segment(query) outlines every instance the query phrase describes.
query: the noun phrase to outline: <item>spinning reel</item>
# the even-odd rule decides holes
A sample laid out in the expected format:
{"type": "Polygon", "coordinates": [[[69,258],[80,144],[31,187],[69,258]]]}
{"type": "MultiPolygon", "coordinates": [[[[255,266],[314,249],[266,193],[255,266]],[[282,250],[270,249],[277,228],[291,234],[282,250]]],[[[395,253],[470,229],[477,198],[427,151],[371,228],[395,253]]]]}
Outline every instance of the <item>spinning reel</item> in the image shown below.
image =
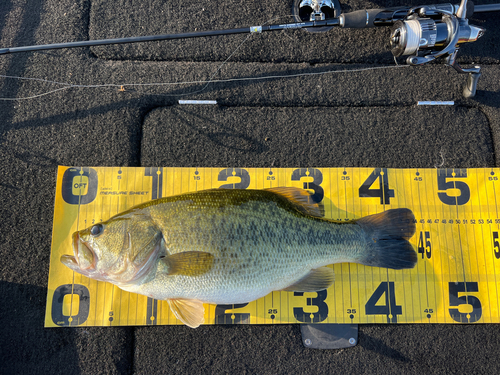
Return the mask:
{"type": "Polygon", "coordinates": [[[390,43],[392,52],[395,57],[404,56],[409,56],[406,61],[411,65],[423,65],[441,57],[445,58],[445,63],[461,73],[468,73],[469,77],[463,91],[464,97],[471,97],[475,95],[478,80],[481,75],[479,66],[467,69],[461,68],[455,60],[459,49],[459,44],[475,41],[484,34],[485,29],[474,25],[469,25],[467,18],[467,0],[463,0],[457,10],[454,6],[426,6],[411,8],[404,19],[395,22],[392,29],[390,43]]]}
{"type": "MultiPolygon", "coordinates": [[[[410,8],[392,8],[384,10],[370,10],[341,14],[340,5],[337,0],[296,0],[294,5],[293,12],[297,21],[318,21],[322,20],[333,24],[333,19],[338,18],[340,27],[362,28],[376,26],[392,26],[390,41],[391,51],[395,57],[409,56],[406,61],[410,65],[423,65],[439,58],[444,58],[446,64],[452,67],[460,73],[468,73],[469,77],[463,91],[464,97],[474,97],[478,80],[481,75],[479,67],[465,69],[460,67],[456,60],[460,44],[477,41],[484,33],[486,29],[473,25],[469,25],[467,17],[474,13],[474,3],[462,0],[460,5],[445,4],[422,6],[410,8]]],[[[308,31],[326,31],[334,26],[319,28],[307,28],[308,31]]]]}

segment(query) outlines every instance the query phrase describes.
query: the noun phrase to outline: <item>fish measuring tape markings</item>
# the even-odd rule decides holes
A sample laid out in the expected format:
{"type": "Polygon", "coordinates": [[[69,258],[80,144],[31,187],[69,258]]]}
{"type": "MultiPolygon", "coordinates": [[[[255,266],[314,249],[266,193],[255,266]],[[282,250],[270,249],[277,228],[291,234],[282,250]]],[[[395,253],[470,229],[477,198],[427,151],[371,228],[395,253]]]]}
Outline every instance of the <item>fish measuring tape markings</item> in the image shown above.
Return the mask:
{"type": "Polygon", "coordinates": [[[278,323],[366,323],[498,321],[497,263],[499,222],[496,206],[485,206],[487,198],[494,200],[498,170],[398,170],[355,168],[250,169],[234,168],[59,168],[46,321],[46,326],[95,325],[185,324],[195,327],[200,324],[229,323],[271,324],[278,323]],[[325,266],[337,262],[353,262],[391,268],[411,268],[416,261],[418,266],[411,270],[392,270],[345,263],[325,266]],[[370,247],[386,249],[370,261],[370,247]],[[466,247],[469,242],[485,245],[489,234],[490,248],[466,247]],[[384,231],[371,235],[370,227],[382,227],[384,231]],[[58,261],[62,258],[64,264],[79,273],[73,273],[58,261]]]}

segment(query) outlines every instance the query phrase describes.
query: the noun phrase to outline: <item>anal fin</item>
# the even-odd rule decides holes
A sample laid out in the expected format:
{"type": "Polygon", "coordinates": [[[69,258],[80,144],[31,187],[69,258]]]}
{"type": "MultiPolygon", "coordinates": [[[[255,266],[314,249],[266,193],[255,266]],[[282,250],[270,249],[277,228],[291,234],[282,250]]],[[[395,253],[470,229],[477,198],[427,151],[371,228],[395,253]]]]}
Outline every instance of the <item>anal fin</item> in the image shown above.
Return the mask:
{"type": "Polygon", "coordinates": [[[283,291],[306,292],[314,292],[326,289],[332,285],[334,281],[334,272],[332,268],[326,267],[322,267],[315,269],[311,270],[308,274],[295,283],[284,289],[283,291]]]}
{"type": "Polygon", "coordinates": [[[167,299],[168,303],[172,311],[177,318],[178,319],[188,326],[192,328],[196,328],[204,322],[204,309],[202,301],[191,299],[167,299]]]}

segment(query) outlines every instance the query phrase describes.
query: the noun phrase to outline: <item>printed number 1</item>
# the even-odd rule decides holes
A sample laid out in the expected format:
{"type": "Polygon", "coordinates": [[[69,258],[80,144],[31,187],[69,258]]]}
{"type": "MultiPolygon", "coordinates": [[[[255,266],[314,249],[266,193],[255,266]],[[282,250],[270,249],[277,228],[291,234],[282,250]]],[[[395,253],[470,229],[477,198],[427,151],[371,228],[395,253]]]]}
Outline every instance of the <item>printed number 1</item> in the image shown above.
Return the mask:
{"type": "Polygon", "coordinates": [[[146,168],[145,171],[145,176],[153,177],[152,178],[152,200],[162,198],[162,189],[163,191],[162,185],[163,179],[162,172],[162,168],[156,167],[152,167],[150,168],[146,168]]]}

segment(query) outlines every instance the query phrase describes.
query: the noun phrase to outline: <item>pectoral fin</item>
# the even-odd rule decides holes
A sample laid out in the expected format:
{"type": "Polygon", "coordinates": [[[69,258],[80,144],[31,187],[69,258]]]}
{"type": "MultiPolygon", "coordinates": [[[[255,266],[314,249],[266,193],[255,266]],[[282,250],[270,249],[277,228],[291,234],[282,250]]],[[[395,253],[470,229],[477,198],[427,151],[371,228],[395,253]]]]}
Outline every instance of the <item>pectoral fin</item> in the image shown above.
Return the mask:
{"type": "Polygon", "coordinates": [[[190,251],[186,252],[178,253],[167,256],[161,259],[167,267],[169,275],[198,276],[206,273],[212,268],[214,255],[206,252],[190,251]]]}
{"type": "Polygon", "coordinates": [[[326,267],[321,267],[316,269],[311,270],[308,274],[301,279],[295,283],[284,289],[283,291],[306,292],[314,292],[326,289],[332,285],[334,281],[334,273],[332,268],[326,267]]]}
{"type": "Polygon", "coordinates": [[[170,307],[175,316],[181,321],[188,326],[192,328],[196,328],[204,322],[204,309],[203,304],[200,300],[186,299],[171,299],[167,300],[170,307]]]}

